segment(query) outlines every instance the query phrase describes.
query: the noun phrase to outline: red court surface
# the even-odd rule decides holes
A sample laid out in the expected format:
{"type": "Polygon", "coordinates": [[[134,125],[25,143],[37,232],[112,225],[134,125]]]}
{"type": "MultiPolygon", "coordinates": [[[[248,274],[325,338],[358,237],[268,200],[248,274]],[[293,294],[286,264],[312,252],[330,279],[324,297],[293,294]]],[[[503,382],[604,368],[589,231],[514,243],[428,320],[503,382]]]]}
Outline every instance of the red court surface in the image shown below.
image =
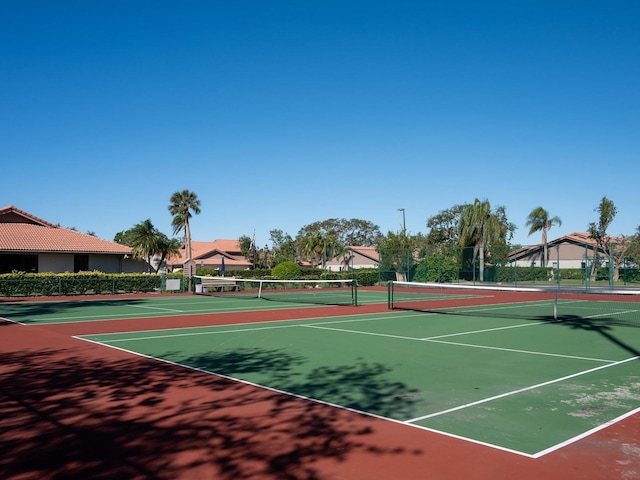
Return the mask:
{"type": "MultiPolygon", "coordinates": [[[[131,330],[245,322],[257,317],[252,313],[209,315],[34,326],[0,323],[0,479],[178,479],[263,480],[519,479],[523,480],[626,479],[640,478],[640,416],[633,416],[537,459],[511,453],[432,432],[293,397],[73,338],[72,335],[131,330]]],[[[321,309],[308,309],[260,312],[260,320],[322,316],[321,309]]],[[[331,315],[354,313],[353,307],[329,307],[331,315]]],[[[355,313],[370,313],[387,307],[376,305],[355,308],[355,313]]]]}

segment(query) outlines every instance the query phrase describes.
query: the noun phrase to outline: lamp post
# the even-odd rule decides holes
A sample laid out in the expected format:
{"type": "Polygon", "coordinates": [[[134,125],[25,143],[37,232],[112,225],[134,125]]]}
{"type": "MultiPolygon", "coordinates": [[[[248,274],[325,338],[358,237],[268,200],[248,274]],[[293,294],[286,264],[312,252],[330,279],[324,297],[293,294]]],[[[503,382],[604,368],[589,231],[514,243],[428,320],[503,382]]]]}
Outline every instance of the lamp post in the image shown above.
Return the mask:
{"type": "Polygon", "coordinates": [[[398,208],[397,210],[402,212],[403,222],[403,233],[407,234],[406,233],[406,225],[405,212],[405,208],[398,208]]]}

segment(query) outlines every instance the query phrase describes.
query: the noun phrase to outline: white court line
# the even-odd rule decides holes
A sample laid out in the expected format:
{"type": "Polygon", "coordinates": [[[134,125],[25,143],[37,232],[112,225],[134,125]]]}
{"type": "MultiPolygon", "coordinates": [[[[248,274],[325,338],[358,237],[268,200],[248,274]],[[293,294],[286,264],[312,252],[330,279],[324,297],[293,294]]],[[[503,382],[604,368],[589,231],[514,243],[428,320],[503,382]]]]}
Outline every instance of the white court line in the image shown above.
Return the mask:
{"type": "MultiPolygon", "coordinates": [[[[205,332],[173,333],[144,337],[131,337],[122,339],[104,340],[108,342],[133,341],[138,340],[168,338],[181,336],[212,335],[226,333],[240,333],[245,331],[300,327],[319,325],[326,324],[359,322],[379,320],[386,320],[390,318],[397,318],[404,317],[404,314],[393,316],[378,316],[381,314],[357,314],[352,317],[365,316],[370,318],[353,319],[355,318],[309,324],[294,324],[247,328],[236,328],[228,330],[216,330],[223,327],[234,327],[248,325],[272,324],[275,321],[254,322],[250,323],[217,325],[177,328],[173,327],[169,329],[157,330],[147,330],[120,332],[83,336],[86,338],[137,333],[176,331],[213,329],[205,332]]],[[[313,317],[315,318],[299,319],[277,320],[278,323],[283,322],[296,322],[311,320],[319,320],[327,317],[313,317]]]]}
{"type": "Polygon", "coordinates": [[[357,331],[345,329],[334,328],[317,325],[300,325],[310,328],[322,329],[355,334],[375,336],[385,337],[397,339],[436,343],[459,346],[473,348],[477,348],[527,354],[534,355],[545,356],[592,361],[612,363],[616,361],[605,359],[601,359],[568,355],[531,351],[498,347],[460,343],[411,337],[379,333],[357,331]]]}
{"type": "Polygon", "coordinates": [[[553,452],[582,439],[619,422],[639,412],[640,412],[640,408],[637,408],[589,430],[564,441],[546,449],[538,452],[531,457],[535,458],[539,458],[549,453],[553,452]]]}
{"type": "MultiPolygon", "coordinates": [[[[38,322],[29,323],[28,325],[34,325],[80,323],[120,320],[130,321],[145,318],[152,318],[165,315],[159,312],[151,312],[142,314],[134,314],[137,316],[126,316],[131,314],[122,313],[105,315],[67,316],[65,317],[50,317],[38,322]]],[[[165,316],[185,316],[205,314],[233,313],[234,311],[251,312],[249,313],[260,312],[266,312],[274,310],[273,308],[269,309],[260,309],[246,310],[246,308],[234,308],[230,309],[226,308],[224,309],[202,309],[183,311],[178,314],[165,316]]],[[[277,309],[285,310],[301,308],[299,306],[285,306],[277,309]]]]}
{"type": "Polygon", "coordinates": [[[615,363],[614,360],[603,359],[597,358],[576,356],[561,354],[557,354],[533,351],[490,346],[446,341],[425,339],[424,341],[429,342],[473,348],[503,351],[517,353],[522,353],[526,354],[548,356],[589,361],[603,362],[610,363],[615,363]]]}
{"type": "Polygon", "coordinates": [[[624,360],[599,366],[594,368],[555,379],[501,394],[445,410],[418,417],[412,419],[406,420],[407,423],[411,423],[446,414],[456,411],[485,403],[531,390],[567,380],[573,378],[594,372],[599,370],[608,368],[626,363],[630,361],[636,360],[640,357],[636,356],[624,360]]]}
{"type": "Polygon", "coordinates": [[[481,333],[516,328],[533,326],[546,325],[546,323],[536,323],[528,322],[530,323],[499,327],[458,333],[447,334],[438,336],[429,337],[425,337],[420,340],[433,340],[441,338],[445,338],[454,336],[458,336],[470,334],[481,333]]]}
{"type": "MultiPolygon", "coordinates": [[[[285,328],[305,327],[309,325],[301,325],[296,324],[292,325],[274,325],[265,327],[243,328],[235,328],[231,330],[217,330],[224,325],[197,327],[189,327],[200,330],[208,328],[213,330],[202,332],[176,333],[169,333],[162,335],[155,335],[148,337],[140,337],[118,338],[111,340],[99,340],[97,341],[106,343],[127,342],[134,342],[140,340],[156,340],[160,338],[164,338],[185,337],[201,335],[215,335],[225,333],[234,333],[253,332],[263,330],[273,330],[285,328]]],[[[122,335],[135,332],[124,332],[122,333],[107,333],[96,335],[86,335],[84,338],[100,337],[112,335],[122,335]]],[[[354,320],[350,320],[360,322],[374,320],[379,320],[385,317],[379,318],[369,318],[354,320]]],[[[307,319],[296,318],[291,321],[299,321],[307,319]]],[[[182,330],[186,330],[172,328],[171,331],[182,330]]],[[[253,325],[249,323],[244,323],[240,325],[253,325]]],[[[152,330],[142,330],[141,333],[147,331],[154,331],[152,330]]],[[[234,323],[228,326],[235,326],[234,323]]],[[[329,322],[333,324],[338,322],[329,322]]],[[[349,320],[341,320],[345,322],[349,320]]],[[[259,322],[262,323],[269,323],[267,322],[259,322]]]]}
{"type": "MultiPolygon", "coordinates": [[[[276,326],[227,330],[219,330],[200,332],[179,333],[159,335],[140,337],[133,337],[109,340],[92,340],[97,342],[110,344],[113,343],[132,341],[181,337],[193,336],[212,335],[228,333],[239,333],[253,331],[280,329],[297,327],[299,325],[280,325],[276,326]]],[[[93,337],[99,338],[105,336],[112,335],[114,334],[102,334],[98,335],[93,335],[81,337],[81,338],[90,339],[93,337]]],[[[199,328],[216,328],[214,327],[196,327],[199,328]]]]}
{"type": "Polygon", "coordinates": [[[0,317],[0,320],[2,320],[15,324],[27,326],[29,324],[26,324],[22,322],[14,320],[4,317],[0,317]]]}

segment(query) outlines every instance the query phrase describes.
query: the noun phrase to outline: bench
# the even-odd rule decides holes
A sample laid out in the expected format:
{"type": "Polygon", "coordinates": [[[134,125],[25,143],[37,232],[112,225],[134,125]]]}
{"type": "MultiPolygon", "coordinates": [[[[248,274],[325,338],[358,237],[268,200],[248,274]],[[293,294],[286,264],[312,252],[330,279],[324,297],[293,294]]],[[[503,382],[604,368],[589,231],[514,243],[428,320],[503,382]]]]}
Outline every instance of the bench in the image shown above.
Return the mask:
{"type": "Polygon", "coordinates": [[[206,278],[202,277],[201,280],[201,284],[203,293],[212,292],[239,291],[239,286],[233,278],[215,278],[217,277],[206,278]]]}

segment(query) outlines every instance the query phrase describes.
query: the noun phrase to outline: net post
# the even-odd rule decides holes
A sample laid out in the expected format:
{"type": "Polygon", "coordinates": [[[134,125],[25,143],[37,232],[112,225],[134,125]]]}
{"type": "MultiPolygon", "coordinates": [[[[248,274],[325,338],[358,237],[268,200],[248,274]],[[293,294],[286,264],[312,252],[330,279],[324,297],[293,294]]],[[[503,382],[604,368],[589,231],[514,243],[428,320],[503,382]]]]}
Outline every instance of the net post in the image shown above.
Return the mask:
{"type": "Polygon", "coordinates": [[[554,292],[553,314],[553,317],[556,322],[558,319],[558,292],[557,288],[554,292]]]}
{"type": "Polygon", "coordinates": [[[388,303],[388,309],[392,310],[392,281],[388,281],[387,285],[388,303]]]}

